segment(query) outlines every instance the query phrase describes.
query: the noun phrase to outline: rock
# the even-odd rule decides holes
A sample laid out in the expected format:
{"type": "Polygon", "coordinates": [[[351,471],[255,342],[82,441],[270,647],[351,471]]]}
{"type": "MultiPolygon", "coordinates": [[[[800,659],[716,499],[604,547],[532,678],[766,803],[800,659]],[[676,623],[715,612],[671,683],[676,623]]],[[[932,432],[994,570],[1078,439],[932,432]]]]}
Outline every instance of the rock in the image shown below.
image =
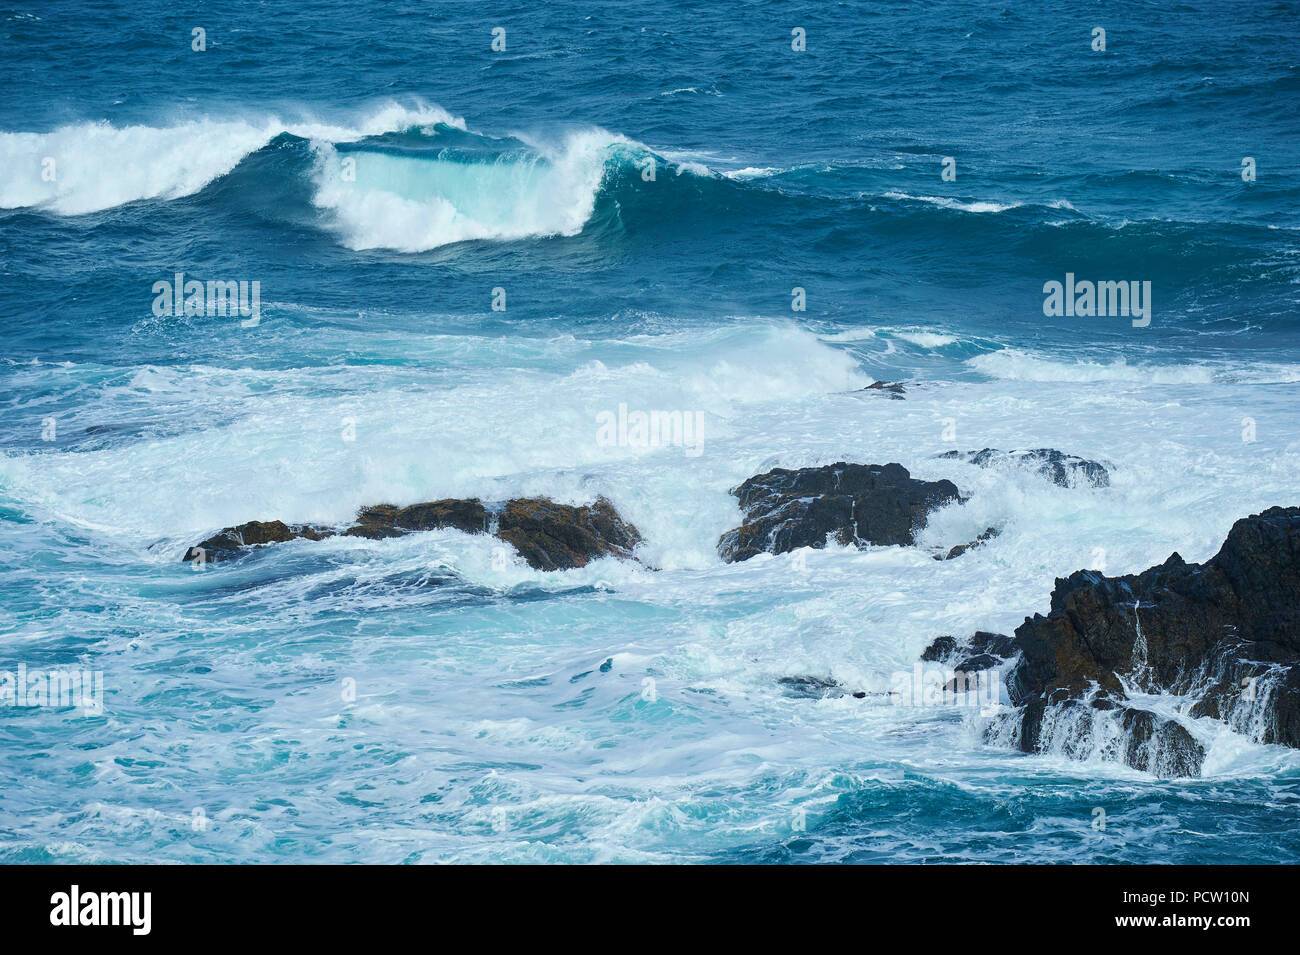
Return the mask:
{"type": "Polygon", "coordinates": [[[848,691],[839,682],[832,679],[809,676],[780,677],[777,682],[785,688],[786,695],[798,698],[818,699],[837,698],[849,695],[856,699],[864,699],[868,694],[864,691],[848,691]]]}
{"type": "Polygon", "coordinates": [[[828,535],[839,544],[912,545],[915,533],[933,509],[961,499],[957,487],[949,481],[928,482],[912,478],[900,464],[863,465],[840,462],[833,465],[792,470],[780,468],[749,478],[731,492],[738,497],[745,522],[722,535],[717,548],[726,562],[743,561],[763,552],[779,554],[803,547],[825,548],[828,535]]]}
{"type": "MultiPolygon", "coordinates": [[[[1126,685],[1144,693],[1166,692],[1193,698],[1189,716],[1218,718],[1257,741],[1300,747],[1300,572],[1300,508],[1275,507],[1235,523],[1217,555],[1203,564],[1187,564],[1176,552],[1162,564],[1135,575],[1108,577],[1094,571],[1078,571],[1055,582],[1049,614],[1030,617],[1015,631],[1015,644],[1022,655],[1007,679],[1013,703],[1021,708],[1018,738],[1022,750],[1039,752],[1053,743],[1043,737],[1043,726],[1057,722],[1053,709],[1098,693],[1119,702],[1127,701],[1126,685]]],[[[1185,729],[1153,724],[1145,716],[1126,717],[1123,730],[1130,744],[1116,757],[1137,768],[1177,766],[1187,776],[1199,750],[1185,729]],[[1166,765],[1150,755],[1151,746],[1134,748],[1135,734],[1164,752],[1177,752],[1166,765]]]]}
{"type": "Polygon", "coordinates": [[[385,504],[364,506],[357,511],[356,522],[363,524],[392,525],[400,509],[397,505],[385,504]]]}
{"type": "Polygon", "coordinates": [[[921,660],[929,662],[941,662],[947,659],[957,651],[958,645],[956,639],[949,635],[942,635],[934,640],[921,654],[921,660]]]}
{"type": "Polygon", "coordinates": [[[903,383],[899,382],[876,381],[860,390],[862,391],[879,391],[888,394],[891,399],[898,400],[903,400],[905,393],[905,388],[903,383]]]}
{"type": "Polygon", "coordinates": [[[469,533],[483,533],[489,530],[490,514],[479,500],[442,499],[437,501],[421,503],[402,508],[388,504],[363,507],[357,513],[357,523],[343,531],[344,535],[369,539],[382,539],[400,536],[408,532],[450,528],[469,533]]]}
{"type": "Polygon", "coordinates": [[[845,696],[845,690],[839,682],[832,679],[809,676],[789,676],[778,678],[777,683],[781,685],[788,696],[813,699],[836,698],[845,696]]]}
{"type": "Polygon", "coordinates": [[[956,664],[955,669],[963,673],[976,672],[998,666],[1005,662],[1002,658],[989,653],[980,653],[962,659],[956,664]]]}
{"type": "Polygon", "coordinates": [[[516,548],[529,565],[542,571],[580,567],[601,556],[631,557],[641,538],[635,527],[623,520],[610,502],[601,496],[594,504],[575,507],[538,498],[510,500],[495,513],[478,500],[445,499],[401,508],[388,503],[360,508],[355,523],[341,530],[310,525],[288,525],[279,521],[253,522],[228,528],[188,550],[182,560],[196,560],[198,548],[203,548],[205,561],[219,561],[239,556],[248,547],[303,538],[318,540],[338,534],[375,540],[400,536],[417,531],[450,528],[473,534],[491,532],[516,548]]]}
{"type": "Polygon", "coordinates": [[[1214,676],[1205,687],[1200,698],[1191,708],[1190,714],[1195,717],[1207,716],[1228,723],[1234,730],[1263,742],[1287,743],[1300,738],[1300,667],[1266,663],[1242,658],[1236,647],[1229,645],[1218,666],[1206,667],[1214,676]]]}
{"type": "Polygon", "coordinates": [[[416,531],[435,529],[453,528],[468,533],[483,533],[489,530],[490,514],[478,499],[465,500],[445,499],[437,501],[412,505],[398,510],[394,516],[392,523],[399,528],[416,531]]]}
{"type": "Polygon", "coordinates": [[[1189,731],[1177,722],[1159,717],[1149,711],[1125,707],[1121,719],[1126,738],[1123,760],[1127,765],[1163,778],[1178,777],[1199,777],[1206,752],[1189,731]]]}
{"type": "Polygon", "coordinates": [[[921,660],[928,662],[936,662],[951,665],[955,675],[945,685],[944,689],[951,693],[966,692],[987,692],[991,681],[985,680],[977,681],[972,675],[1000,666],[1016,653],[1013,639],[1007,636],[980,630],[963,643],[948,635],[938,637],[921,653],[921,660]]]}
{"type": "Polygon", "coordinates": [[[951,451],[940,454],[939,458],[963,460],[980,467],[1000,467],[1011,466],[1026,467],[1064,487],[1087,485],[1095,487],[1107,487],[1110,483],[1109,471],[1103,464],[1051,449],[1014,450],[1007,452],[987,448],[979,451],[951,451]]]}
{"type": "Polygon", "coordinates": [[[1018,651],[1014,638],[1010,636],[992,632],[978,631],[971,637],[970,646],[975,653],[988,653],[1006,659],[1013,657],[1018,651]]]}
{"type": "Polygon", "coordinates": [[[967,669],[960,665],[953,669],[953,676],[944,685],[943,689],[958,702],[964,702],[969,706],[972,700],[982,706],[998,703],[1000,681],[997,675],[985,672],[992,667],[967,669]]]}
{"type": "Polygon", "coordinates": [[[253,521],[224,529],[215,535],[186,550],[181,561],[193,561],[200,558],[201,551],[203,561],[210,562],[228,559],[241,553],[243,548],[288,541],[300,538],[319,540],[336,535],[336,531],[329,528],[302,524],[289,525],[277,520],[268,522],[253,521]]]}
{"type": "Polygon", "coordinates": [[[994,527],[989,527],[971,542],[953,547],[944,554],[935,556],[935,560],[949,560],[961,555],[972,549],[1000,535],[1000,530],[994,527]]]}
{"type": "Polygon", "coordinates": [[[1086,698],[1073,698],[1049,701],[1040,698],[1032,701],[1012,720],[1022,720],[1012,734],[1022,749],[1029,752],[1047,752],[1078,760],[1096,759],[1119,762],[1163,778],[1200,776],[1205,754],[1204,748],[1181,723],[1149,711],[1119,703],[1103,694],[1086,698]]]}
{"type": "Polygon", "coordinates": [[[978,630],[970,639],[960,643],[950,635],[944,635],[937,638],[922,652],[921,659],[928,662],[943,662],[961,657],[963,661],[956,669],[970,671],[996,666],[1017,654],[1015,640],[1006,635],[978,630]]]}
{"type": "Polygon", "coordinates": [[[627,559],[641,539],[635,527],[625,522],[607,499],[600,497],[590,506],[573,507],[538,498],[509,500],[499,515],[496,535],[514,546],[532,567],[543,570],[565,569],[584,566],[595,558],[610,555],[627,559]]]}
{"type": "Polygon", "coordinates": [[[344,536],[355,537],[373,540],[386,539],[404,535],[405,531],[389,524],[374,522],[364,522],[349,527],[343,531],[344,536]]]}

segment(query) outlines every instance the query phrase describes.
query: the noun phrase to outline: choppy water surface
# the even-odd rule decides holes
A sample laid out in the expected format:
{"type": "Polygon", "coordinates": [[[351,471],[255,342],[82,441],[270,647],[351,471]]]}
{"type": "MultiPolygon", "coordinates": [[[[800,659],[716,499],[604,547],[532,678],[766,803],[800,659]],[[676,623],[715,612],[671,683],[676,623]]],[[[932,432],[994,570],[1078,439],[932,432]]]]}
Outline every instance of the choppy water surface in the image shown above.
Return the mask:
{"type": "Polygon", "coordinates": [[[102,670],[104,711],[0,707],[0,857],[2,861],[649,861],[1296,862],[1300,756],[1204,724],[1205,777],[1184,781],[985,746],[976,708],[891,705],[882,694],[937,634],[1011,630],[1047,605],[1054,579],[1084,566],[1133,573],[1178,552],[1190,562],[1212,556],[1235,518],[1296,500],[1300,382],[1297,14],[1294,5],[1040,4],[605,6],[339,4],[306,22],[291,4],[223,10],[65,2],[0,9],[0,670],[102,670]],[[217,528],[251,519],[343,522],[362,504],[539,495],[579,504],[605,494],[645,537],[640,564],[610,561],[548,575],[494,553],[495,540],[444,530],[383,541],[295,541],[195,573],[179,554],[217,528]],[[951,478],[972,500],[935,516],[917,548],[835,548],[723,565],[714,545],[740,518],[729,488],[762,469],[836,462],[900,462],[920,478],[951,478]],[[934,458],[949,448],[1052,447],[1114,464],[1111,488],[1059,488],[1039,478],[934,458]],[[1152,320],[1043,316],[1043,284],[1069,273],[1084,279],[1152,282],[1152,320]],[[154,313],[154,285],[174,277],[259,282],[261,320],[154,313]],[[700,448],[611,446],[597,439],[597,417],[620,407],[698,415],[700,448]],[[790,675],[835,679],[866,698],[803,699],[777,681],[790,675]],[[953,562],[929,556],[997,524],[1003,536],[953,562]],[[905,402],[857,390],[877,379],[912,381],[905,402]],[[791,50],[792,27],[807,29],[807,51],[791,50]]]}

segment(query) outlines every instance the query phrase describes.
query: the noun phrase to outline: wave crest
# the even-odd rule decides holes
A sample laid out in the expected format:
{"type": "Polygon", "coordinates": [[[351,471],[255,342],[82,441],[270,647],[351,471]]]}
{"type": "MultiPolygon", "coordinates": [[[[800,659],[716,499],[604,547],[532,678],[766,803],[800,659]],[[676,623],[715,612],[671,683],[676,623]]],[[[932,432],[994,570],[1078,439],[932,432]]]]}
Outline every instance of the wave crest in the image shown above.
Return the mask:
{"type": "Polygon", "coordinates": [[[569,135],[560,146],[510,149],[495,155],[475,156],[444,150],[437,152],[397,153],[375,149],[341,149],[329,143],[317,143],[314,204],[328,212],[345,245],[355,250],[382,248],[415,253],[462,241],[481,239],[506,240],[580,233],[592,215],[605,175],[606,163],[630,143],[605,131],[595,130],[569,135]]]}
{"type": "Polygon", "coordinates": [[[384,103],[349,125],[336,125],[312,119],[289,121],[276,117],[225,120],[210,118],[191,120],[164,127],[137,125],[118,127],[106,122],[90,122],[64,126],[46,133],[0,132],[0,167],[6,171],[0,182],[0,209],[35,208],[69,217],[101,211],[139,200],[169,200],[191,195],[232,170],[245,158],[285,132],[306,139],[344,142],[417,126],[444,125],[463,129],[464,123],[436,106],[384,103]]]}

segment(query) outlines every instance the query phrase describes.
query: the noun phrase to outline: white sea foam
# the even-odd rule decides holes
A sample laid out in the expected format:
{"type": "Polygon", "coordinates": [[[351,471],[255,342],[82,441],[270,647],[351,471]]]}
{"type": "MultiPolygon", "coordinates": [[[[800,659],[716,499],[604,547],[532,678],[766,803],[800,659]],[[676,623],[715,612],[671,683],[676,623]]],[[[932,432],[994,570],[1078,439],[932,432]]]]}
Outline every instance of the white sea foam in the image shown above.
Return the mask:
{"type": "Polygon", "coordinates": [[[880,331],[887,331],[894,337],[928,349],[940,348],[954,344],[959,340],[956,336],[942,333],[919,329],[880,329],[880,331]]]}
{"type": "Polygon", "coordinates": [[[748,180],[764,178],[779,174],[785,170],[778,167],[750,167],[725,171],[721,175],[736,180],[748,180]]]}
{"type": "Polygon", "coordinates": [[[354,249],[385,248],[414,252],[471,239],[514,239],[537,236],[578,234],[590,216],[603,178],[608,147],[622,140],[601,131],[571,135],[560,148],[548,154],[538,153],[495,162],[469,162],[400,157],[377,153],[351,151],[346,156],[355,162],[356,181],[345,180],[339,167],[343,157],[330,144],[319,144],[315,204],[330,211],[346,245],[354,249]]]}
{"type": "MultiPolygon", "coordinates": [[[[957,708],[893,706],[883,694],[938,633],[1011,632],[1028,613],[1045,611],[1055,578],[1102,561],[1108,574],[1141,571],[1177,550],[1189,561],[1212,556],[1235,518],[1292,500],[1300,453],[1293,436],[1294,387],[1267,388],[1250,400],[1260,440],[1242,443],[1233,386],[1212,378],[1175,402],[1147,375],[1119,392],[1080,381],[929,382],[900,402],[865,400],[848,392],[871,381],[842,348],[792,326],[751,320],[717,329],[619,338],[500,339],[441,334],[382,341],[406,364],[257,369],[208,367],[113,369],[25,365],[21,374],[79,390],[74,426],[159,417],[173,429],[163,435],[129,435],[95,448],[0,456],[0,494],[36,522],[16,525],[11,548],[40,560],[49,527],[74,527],[92,543],[76,545],[98,576],[146,566],[162,588],[208,588],[202,608],[113,585],[114,617],[132,625],[105,629],[101,653],[185,654],[218,669],[212,680],[308,688],[258,715],[268,741],[286,726],[329,728],[304,743],[319,760],[353,739],[335,727],[372,735],[440,788],[447,757],[486,768],[448,786],[427,851],[435,858],[526,857],[530,823],[574,825],[584,840],[564,857],[657,858],[666,832],[709,833],[708,846],[778,827],[803,806],[814,829],[824,795],[879,784],[885,770],[1016,792],[1030,772],[1047,781],[1140,777],[1130,769],[1048,755],[1031,759],[982,744],[977,716],[957,708]],[[345,539],[277,545],[277,553],[195,574],[177,566],[183,548],[214,528],[251,519],[346,521],[359,504],[478,496],[492,501],[526,493],[578,503],[605,493],[643,533],[642,564],[610,560],[550,575],[497,556],[495,538],[443,530],[386,541],[345,539]],[[971,500],[936,513],[915,548],[824,548],[723,565],[715,543],[741,516],[729,488],[763,468],[837,462],[902,462],[917,478],[951,478],[971,500]],[[1111,488],[1066,490],[1028,471],[982,469],[934,455],[954,447],[1047,447],[1115,462],[1111,488]],[[693,459],[672,448],[602,447],[595,415],[617,404],[704,412],[704,453],[693,459]],[[782,696],[779,676],[822,675],[869,695],[816,701],[782,696]],[[440,616],[438,576],[454,575],[503,597],[440,616]],[[723,828],[692,815],[701,783],[735,793],[736,815],[723,828]],[[344,716],[327,682],[344,658],[363,695],[344,716]],[[989,525],[1003,534],[953,561],[934,561],[930,552],[968,541],[989,525]],[[558,789],[554,781],[586,774],[621,797],[558,789]],[[315,626],[317,612],[358,621],[357,630],[315,626]],[[510,598],[538,589],[564,594],[584,593],[521,605],[510,598]],[[224,620],[219,634],[192,619],[209,612],[224,620]],[[354,419],[355,441],[342,439],[344,418],[354,419]],[[547,765],[548,779],[514,766],[547,765]],[[945,418],[956,421],[956,441],[945,440],[945,418]],[[489,830],[502,811],[511,829],[489,830]],[[642,699],[650,677],[659,702],[642,699]]],[[[1213,737],[1204,774],[1252,778],[1295,763],[1241,737],[1213,737]]],[[[395,833],[357,851],[369,860],[400,858],[406,842],[395,833]]],[[[329,810],[307,791],[294,807],[314,819],[329,810]]],[[[205,758],[224,766],[220,739],[199,740],[205,758]]],[[[379,771],[371,798],[384,799],[399,785],[379,771]]],[[[77,585],[75,565],[60,586],[104,588],[105,575],[77,585]]],[[[108,753],[102,773],[120,774],[108,753]]]]}
{"type": "Polygon", "coordinates": [[[168,200],[190,195],[231,170],[246,156],[282,133],[333,142],[343,142],[415,126],[450,125],[463,127],[464,123],[436,106],[387,103],[376,106],[350,122],[334,123],[311,117],[289,119],[271,116],[189,119],[162,126],[115,126],[106,122],[73,124],[42,133],[0,131],[0,208],[36,207],[61,215],[77,215],[99,211],[142,199],[168,200]]]}
{"type": "Polygon", "coordinates": [[[923,202],[946,208],[973,213],[996,213],[1019,207],[1020,203],[1002,203],[982,200],[964,201],[948,197],[940,197],[920,195],[912,195],[897,191],[890,191],[883,194],[885,198],[891,199],[923,202]]]}
{"type": "Polygon", "coordinates": [[[966,363],[971,368],[993,378],[1026,382],[1104,382],[1176,385],[1183,384],[1234,383],[1288,383],[1300,381],[1300,365],[1255,362],[1247,363],[1207,362],[1176,364],[1131,363],[1123,359],[1104,361],[1064,361],[1045,357],[1019,349],[1008,348],[971,357],[966,363]]]}
{"type": "Polygon", "coordinates": [[[877,338],[877,331],[868,327],[858,327],[839,332],[820,335],[821,340],[828,342],[848,343],[865,341],[869,341],[877,338]]]}

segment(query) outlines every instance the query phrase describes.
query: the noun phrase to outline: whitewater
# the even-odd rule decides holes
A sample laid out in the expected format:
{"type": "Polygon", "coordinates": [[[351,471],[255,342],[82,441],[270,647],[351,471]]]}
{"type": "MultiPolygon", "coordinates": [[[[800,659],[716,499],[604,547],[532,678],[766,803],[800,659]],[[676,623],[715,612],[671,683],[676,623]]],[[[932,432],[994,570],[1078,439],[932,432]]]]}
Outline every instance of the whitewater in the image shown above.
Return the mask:
{"type": "MultiPolygon", "coordinates": [[[[507,55],[453,41],[482,31],[465,10],[423,32],[378,26],[375,43],[344,49],[323,37],[306,73],[282,13],[232,13],[221,70],[193,70],[183,51],[152,50],[149,69],[117,51],[78,74],[59,18],[4,20],[0,33],[55,63],[47,82],[15,69],[0,85],[0,667],[101,672],[104,711],[0,706],[0,862],[1295,862],[1300,754],[1257,742],[1259,728],[1188,717],[1188,699],[1139,694],[1141,706],[1180,721],[1207,750],[1200,779],[1161,779],[1118,764],[1104,732],[1094,753],[1016,751],[994,707],[892,704],[887,692],[940,634],[1007,633],[1048,607],[1055,580],[1083,568],[1134,574],[1168,558],[1210,559],[1237,518],[1298,500],[1300,348],[1294,131],[1286,108],[1297,92],[1285,26],[1263,9],[1233,19],[1202,3],[1174,19],[1214,22],[1224,38],[1273,35],[1248,63],[1179,39],[1172,25],[1129,36],[1107,71],[1070,51],[1076,16],[1056,2],[1034,11],[940,4],[919,36],[886,10],[877,31],[912,53],[862,57],[846,84],[842,52],[789,61],[789,46],[700,11],[697,36],[640,11],[558,35],[541,14],[519,14],[507,55]],[[290,540],[198,571],[179,557],[214,531],[249,520],[345,524],[366,504],[541,496],[572,505],[607,497],[644,538],[636,557],[543,573],[492,537],[439,529],[387,539],[290,540]],[[717,540],[741,521],[733,488],[755,473],[839,462],[903,464],[917,479],[953,481],[970,500],[936,511],[911,547],[824,547],[724,564],[717,540]],[[1042,283],[1066,275],[1152,281],[1153,322],[1044,316],[1042,283]],[[152,312],[153,284],[174,276],[260,281],[262,320],[152,312]],[[943,452],[1048,447],[1108,464],[1109,487],[1060,487],[1024,467],[974,467],[943,452]],[[601,425],[621,410],[691,414],[701,451],[602,438],[601,425]],[[1006,89],[977,109],[949,87],[971,83],[979,76],[1006,89]],[[236,25],[267,44],[230,67],[236,25]],[[991,527],[1001,535],[955,560],[933,558],[991,527]],[[1153,77],[1129,57],[1192,63],[1153,77]],[[1241,156],[1259,156],[1260,181],[1242,182],[1241,156]],[[903,381],[901,401],[868,385],[903,381]]],[[[831,9],[810,38],[824,44],[848,13],[831,9]]]]}

